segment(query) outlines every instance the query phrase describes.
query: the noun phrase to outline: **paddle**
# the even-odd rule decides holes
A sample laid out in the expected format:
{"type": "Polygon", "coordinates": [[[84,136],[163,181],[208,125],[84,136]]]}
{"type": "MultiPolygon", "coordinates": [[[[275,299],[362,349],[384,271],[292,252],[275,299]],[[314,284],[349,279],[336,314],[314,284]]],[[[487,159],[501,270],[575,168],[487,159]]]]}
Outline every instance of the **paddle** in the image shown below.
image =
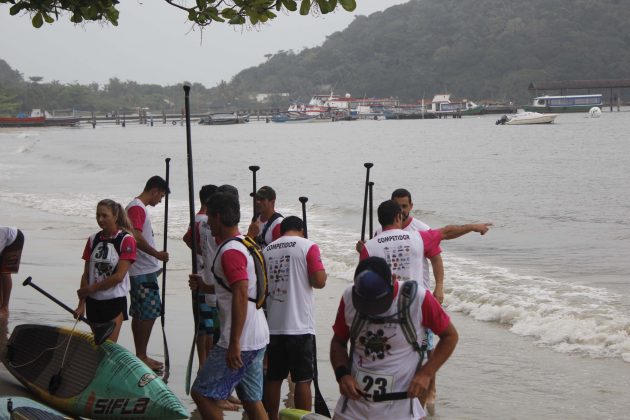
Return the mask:
{"type": "MultiPolygon", "coordinates": [[[[195,224],[193,170],[191,136],[190,117],[190,90],[191,86],[189,82],[184,82],[183,88],[185,93],[185,111],[187,150],[188,184],[189,206],[189,217],[191,229],[191,246],[192,268],[192,273],[197,275],[197,242],[195,224]]],[[[186,372],[185,387],[186,395],[190,394],[192,364],[195,352],[198,327],[198,294],[196,290],[192,292],[192,296],[194,321],[194,331],[191,349],[186,372]]]]}
{"type": "MultiPolygon", "coordinates": [[[[115,321],[110,321],[106,323],[95,323],[88,321],[84,316],[79,316],[78,319],[89,325],[94,335],[94,341],[96,345],[101,345],[112,333],[115,327],[115,321]]],[[[29,285],[72,314],[76,317],[75,311],[41,288],[32,282],[32,278],[30,276],[23,281],[23,286],[29,285]]]]}
{"type": "Polygon", "coordinates": [[[252,221],[255,221],[257,217],[256,210],[256,194],[257,188],[256,177],[256,173],[260,168],[259,166],[253,165],[248,167],[251,172],[252,170],[253,189],[251,194],[250,195],[254,201],[252,202],[253,206],[252,210],[253,212],[253,216],[252,221]]]}
{"type": "Polygon", "coordinates": [[[373,229],[373,190],[374,182],[370,181],[368,185],[369,185],[369,232],[369,238],[372,239],[374,230],[373,229]]]}
{"type": "MultiPolygon", "coordinates": [[[[313,335],[313,381],[315,393],[314,406],[315,404],[315,413],[331,418],[332,417],[329,411],[329,409],[321,393],[318,382],[317,355],[316,337],[313,335]]],[[[306,239],[307,237],[306,204],[308,198],[303,196],[298,198],[302,205],[303,227],[303,234],[306,239]]]]}
{"type": "Polygon", "coordinates": [[[366,215],[367,211],[368,192],[369,186],[369,178],[370,168],[373,167],[373,163],[368,162],[363,164],[366,169],[366,173],[365,190],[364,195],[363,214],[362,221],[361,240],[362,242],[366,242],[365,241],[366,215]]]}
{"type": "MultiPolygon", "coordinates": [[[[166,273],[166,262],[164,260],[162,270],[162,293],[161,322],[163,334],[163,341],[165,358],[164,361],[164,373],[162,380],[167,383],[170,373],[170,363],[169,354],[165,329],[165,305],[166,273]]],[[[171,158],[165,158],[166,171],[165,180],[166,180],[167,192],[165,196],[164,232],[163,239],[163,248],[165,252],[167,251],[168,225],[168,209],[170,189],[169,188],[170,181],[169,176],[170,162],[171,158]]]]}

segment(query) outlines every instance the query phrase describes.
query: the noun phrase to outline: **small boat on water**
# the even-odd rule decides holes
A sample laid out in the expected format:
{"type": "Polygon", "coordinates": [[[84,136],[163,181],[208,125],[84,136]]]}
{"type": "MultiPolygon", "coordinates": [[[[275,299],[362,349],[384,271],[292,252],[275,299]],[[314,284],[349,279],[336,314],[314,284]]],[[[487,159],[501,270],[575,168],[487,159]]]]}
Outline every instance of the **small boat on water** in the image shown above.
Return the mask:
{"type": "Polygon", "coordinates": [[[588,112],[593,107],[603,107],[603,98],[602,94],[591,94],[589,95],[546,96],[534,97],[532,105],[522,107],[526,111],[543,113],[588,112]]]}
{"type": "Polygon", "coordinates": [[[553,123],[558,114],[545,114],[534,112],[522,112],[524,113],[510,114],[503,115],[500,119],[496,121],[496,125],[517,125],[540,124],[548,124],[553,123]]]}
{"type": "Polygon", "coordinates": [[[0,127],[36,127],[59,126],[77,126],[80,122],[80,118],[73,116],[56,116],[52,115],[46,111],[43,111],[39,109],[33,109],[29,117],[23,113],[18,114],[16,117],[0,117],[0,127]]]}
{"type": "Polygon", "coordinates": [[[233,113],[214,113],[200,119],[198,124],[205,125],[221,125],[240,124],[249,122],[249,115],[239,115],[235,112],[233,113]]]}
{"type": "Polygon", "coordinates": [[[301,113],[284,113],[280,114],[276,114],[271,117],[271,121],[277,123],[287,123],[310,122],[316,122],[316,120],[321,120],[320,116],[314,115],[309,115],[305,113],[299,114],[301,113]]]}

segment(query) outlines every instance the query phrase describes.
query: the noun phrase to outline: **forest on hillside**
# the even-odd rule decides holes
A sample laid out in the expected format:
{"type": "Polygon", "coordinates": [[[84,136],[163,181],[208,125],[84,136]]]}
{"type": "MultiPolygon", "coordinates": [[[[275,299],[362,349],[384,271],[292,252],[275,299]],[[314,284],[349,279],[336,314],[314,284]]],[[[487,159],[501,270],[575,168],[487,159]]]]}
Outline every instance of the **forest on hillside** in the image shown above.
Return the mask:
{"type": "MultiPolygon", "coordinates": [[[[430,100],[436,93],[448,93],[475,101],[487,100],[510,101],[520,104],[528,102],[531,95],[526,89],[531,81],[607,79],[628,79],[630,60],[630,2],[621,0],[530,0],[523,2],[500,0],[413,0],[367,16],[359,16],[344,30],[330,35],[323,45],[298,51],[279,51],[260,65],[241,71],[230,80],[211,88],[195,83],[190,107],[195,112],[218,110],[286,107],[290,101],[308,100],[314,93],[350,93],[355,97],[398,97],[401,101],[414,102],[422,98],[430,100]],[[264,103],[256,102],[256,94],[268,94],[264,103]]],[[[39,78],[24,79],[18,69],[13,69],[0,58],[0,116],[35,108],[56,109],[76,109],[102,112],[131,110],[143,107],[177,113],[184,106],[181,85],[161,86],[113,78],[103,85],[64,84],[39,78]]]]}

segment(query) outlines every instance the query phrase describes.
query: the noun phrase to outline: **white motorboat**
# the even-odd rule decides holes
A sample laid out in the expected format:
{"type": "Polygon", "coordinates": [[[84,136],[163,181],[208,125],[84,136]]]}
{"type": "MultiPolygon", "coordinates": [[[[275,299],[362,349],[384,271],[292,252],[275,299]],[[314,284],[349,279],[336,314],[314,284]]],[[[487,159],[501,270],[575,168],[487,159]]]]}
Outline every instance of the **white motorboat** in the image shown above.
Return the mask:
{"type": "Polygon", "coordinates": [[[503,115],[500,119],[496,121],[496,125],[515,125],[538,124],[548,124],[553,123],[558,114],[545,114],[534,112],[522,112],[524,113],[510,114],[503,115]]]}

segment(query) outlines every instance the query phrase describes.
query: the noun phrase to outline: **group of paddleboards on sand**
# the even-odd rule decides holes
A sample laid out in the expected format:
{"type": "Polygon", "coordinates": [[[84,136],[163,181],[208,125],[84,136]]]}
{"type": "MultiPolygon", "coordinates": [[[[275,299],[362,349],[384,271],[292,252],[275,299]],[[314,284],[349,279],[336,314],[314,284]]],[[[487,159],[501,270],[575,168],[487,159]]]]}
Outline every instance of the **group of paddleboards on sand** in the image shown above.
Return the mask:
{"type": "MultiPolygon", "coordinates": [[[[199,190],[200,208],[183,238],[195,257],[188,283],[195,299],[195,341],[200,368],[189,390],[203,419],[223,418],[223,410],[235,409],[239,401],[251,419],[279,418],[281,384],[289,377],[295,386],[294,407],[307,411],[313,410],[312,381],[315,386],[315,413],[331,416],[317,385],[317,371],[314,290],[325,287],[327,278],[319,246],[307,237],[305,197],[300,197],[303,216],[283,216],[275,210],[276,191],[267,185],[256,189],[256,167],[250,167],[254,175],[253,202],[255,213],[245,235],[238,230],[241,217],[238,189],[230,185],[205,185],[199,190]],[[269,288],[265,298],[260,295],[261,284],[269,288]]],[[[361,240],[355,245],[359,257],[353,281],[341,295],[330,346],[331,368],[323,370],[336,376],[341,395],[333,413],[338,419],[392,418],[422,418],[435,410],[435,374],[455,348],[459,335],[442,307],[444,271],[439,243],[473,232],[485,234],[491,224],[450,225],[434,230],[411,215],[413,204],[410,192],[400,187],[376,208],[380,226],[365,239],[365,228],[370,164],[367,170],[361,240]],[[430,292],[430,264],[435,284],[430,292]]],[[[162,251],[155,243],[148,207],[156,206],[166,197],[165,225],[168,218],[168,158],[166,180],[157,175],[150,178],[141,193],[125,207],[110,199],[101,200],[96,206],[96,219],[101,230],[88,238],[83,253],[84,264],[75,316],[84,315],[92,325],[114,323],[109,339],[116,342],[123,322],[130,316],[136,356],[155,372],[168,375],[168,353],[165,336],[165,364],[147,356],[147,347],[155,319],[164,315],[158,277],[166,275],[165,264],[169,259],[165,241],[162,251]]],[[[16,273],[15,252],[23,246],[23,235],[15,228],[0,235],[3,299],[9,297],[5,286],[11,272],[16,273]]]]}

